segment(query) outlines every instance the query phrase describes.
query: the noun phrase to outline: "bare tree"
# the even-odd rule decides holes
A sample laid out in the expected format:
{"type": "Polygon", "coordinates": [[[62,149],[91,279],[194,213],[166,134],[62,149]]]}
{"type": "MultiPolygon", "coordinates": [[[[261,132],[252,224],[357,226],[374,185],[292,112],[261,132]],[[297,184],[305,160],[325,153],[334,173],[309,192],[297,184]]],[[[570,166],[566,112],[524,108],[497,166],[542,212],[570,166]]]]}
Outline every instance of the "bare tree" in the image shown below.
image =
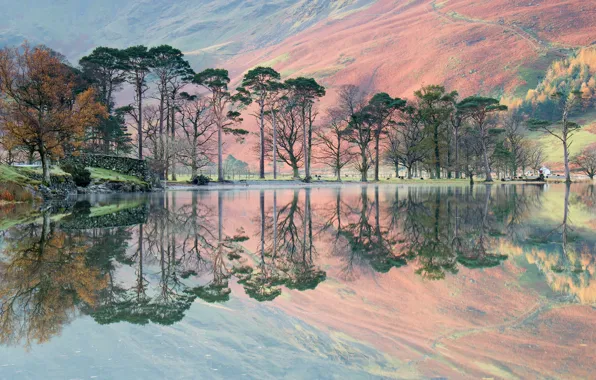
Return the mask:
{"type": "Polygon", "coordinates": [[[179,116],[176,120],[180,128],[177,135],[180,143],[178,145],[177,158],[183,165],[190,166],[191,170],[191,178],[195,178],[198,174],[198,170],[208,165],[217,153],[217,147],[215,139],[217,132],[214,119],[210,109],[209,101],[199,95],[190,95],[187,93],[181,93],[180,96],[182,102],[179,107],[179,116]]]}
{"type": "Polygon", "coordinates": [[[271,153],[272,155],[274,140],[276,148],[276,156],[282,161],[292,168],[294,178],[299,178],[299,168],[304,155],[304,150],[301,142],[303,139],[303,129],[300,120],[300,112],[293,99],[288,96],[284,96],[278,100],[278,107],[276,112],[269,112],[264,115],[268,122],[265,128],[265,154],[268,158],[271,153]],[[273,139],[274,131],[276,136],[275,140],[273,139]]]}
{"type": "Polygon", "coordinates": [[[152,162],[153,169],[160,174],[160,178],[165,179],[164,175],[168,162],[170,162],[177,150],[172,148],[175,143],[164,137],[163,130],[163,125],[160,125],[161,121],[161,113],[159,107],[154,105],[150,105],[143,108],[144,125],[143,127],[144,141],[148,144],[144,145],[148,148],[152,162]]]}
{"type": "Polygon", "coordinates": [[[575,156],[572,160],[585,174],[589,176],[590,179],[594,179],[596,172],[596,144],[592,144],[587,147],[579,154],[575,156]]]}
{"type": "Polygon", "coordinates": [[[341,182],[341,170],[353,160],[354,156],[346,140],[345,136],[348,125],[347,114],[341,109],[337,107],[327,110],[326,127],[320,129],[315,132],[317,149],[314,154],[314,158],[328,166],[335,172],[337,181],[341,182]]]}
{"type": "Polygon", "coordinates": [[[538,171],[542,165],[544,161],[546,156],[543,147],[538,143],[533,143],[528,145],[526,156],[527,154],[528,166],[535,171],[538,171]]]}
{"type": "Polygon", "coordinates": [[[524,159],[525,152],[524,151],[524,142],[525,140],[523,119],[521,115],[515,112],[510,112],[503,117],[502,121],[505,131],[504,135],[507,146],[512,154],[511,168],[515,177],[516,175],[521,163],[524,159]]]}

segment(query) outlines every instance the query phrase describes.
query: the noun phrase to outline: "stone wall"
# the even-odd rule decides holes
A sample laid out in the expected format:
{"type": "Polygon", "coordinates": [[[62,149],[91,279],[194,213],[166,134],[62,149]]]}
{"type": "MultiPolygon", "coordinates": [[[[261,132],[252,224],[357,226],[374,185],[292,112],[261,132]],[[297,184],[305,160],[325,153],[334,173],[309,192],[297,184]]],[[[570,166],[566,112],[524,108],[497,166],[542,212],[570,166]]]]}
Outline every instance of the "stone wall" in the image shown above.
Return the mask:
{"type": "Polygon", "coordinates": [[[133,158],[104,155],[86,154],[81,154],[77,156],[71,156],[62,160],[76,165],[82,165],[86,167],[93,167],[105,169],[136,177],[146,182],[151,185],[154,185],[156,176],[154,174],[150,169],[146,161],[133,158]]]}
{"type": "MultiPolygon", "coordinates": [[[[44,200],[58,199],[62,199],[66,198],[70,195],[77,193],[77,188],[70,174],[63,175],[51,174],[50,176],[51,185],[48,187],[42,184],[38,185],[34,193],[36,196],[38,192],[44,200]]],[[[20,173],[36,181],[41,182],[43,181],[43,175],[40,173],[36,173],[28,170],[26,171],[20,171],[20,173]]]]}

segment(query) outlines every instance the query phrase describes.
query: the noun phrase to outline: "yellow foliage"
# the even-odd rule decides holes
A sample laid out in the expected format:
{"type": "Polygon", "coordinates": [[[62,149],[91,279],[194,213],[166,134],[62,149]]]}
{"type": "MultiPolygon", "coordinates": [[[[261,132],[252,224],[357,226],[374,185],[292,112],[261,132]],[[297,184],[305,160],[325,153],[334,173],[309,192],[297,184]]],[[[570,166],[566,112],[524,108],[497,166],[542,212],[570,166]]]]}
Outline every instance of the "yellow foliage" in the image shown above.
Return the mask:
{"type": "Polygon", "coordinates": [[[554,93],[563,89],[578,90],[584,94],[584,98],[592,98],[596,92],[596,47],[587,47],[579,50],[575,55],[565,59],[553,62],[547,71],[545,77],[536,89],[529,90],[526,95],[525,100],[533,105],[543,103],[554,93]]]}

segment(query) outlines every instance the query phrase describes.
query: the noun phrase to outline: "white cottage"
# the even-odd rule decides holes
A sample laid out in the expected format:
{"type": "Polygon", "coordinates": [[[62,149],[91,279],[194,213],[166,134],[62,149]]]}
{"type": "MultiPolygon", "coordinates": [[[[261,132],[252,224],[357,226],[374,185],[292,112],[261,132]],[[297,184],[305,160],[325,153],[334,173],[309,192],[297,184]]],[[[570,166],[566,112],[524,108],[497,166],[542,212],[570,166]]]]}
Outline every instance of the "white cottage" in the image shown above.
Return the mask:
{"type": "Polygon", "coordinates": [[[546,178],[546,176],[550,176],[551,175],[551,171],[547,167],[544,167],[540,168],[540,173],[542,173],[546,178]]]}

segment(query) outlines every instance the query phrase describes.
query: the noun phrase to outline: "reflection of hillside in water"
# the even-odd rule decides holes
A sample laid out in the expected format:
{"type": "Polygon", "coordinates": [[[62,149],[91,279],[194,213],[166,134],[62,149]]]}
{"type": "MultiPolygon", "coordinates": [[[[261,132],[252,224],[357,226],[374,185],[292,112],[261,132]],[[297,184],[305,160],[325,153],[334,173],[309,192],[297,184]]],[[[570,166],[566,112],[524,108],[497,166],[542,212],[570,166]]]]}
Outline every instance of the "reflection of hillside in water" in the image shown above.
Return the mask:
{"type": "Polygon", "coordinates": [[[596,297],[593,225],[574,225],[574,215],[594,211],[594,186],[552,190],[553,199],[562,201],[562,209],[551,210],[550,221],[535,219],[552,192],[537,186],[417,187],[380,187],[347,188],[171,193],[141,199],[81,200],[65,215],[44,214],[38,222],[4,231],[5,246],[0,264],[0,319],[3,344],[46,342],[80,312],[90,315],[100,324],[127,322],[137,324],[155,323],[169,325],[181,320],[196,299],[211,303],[221,303],[244,294],[259,301],[271,301],[288,291],[306,292],[318,288],[332,274],[333,281],[358,284],[361,279],[380,278],[393,270],[410,271],[427,280],[441,280],[460,271],[495,267],[521,256],[540,269],[552,290],[573,296],[579,303],[594,303],[596,297]]]}
{"type": "Polygon", "coordinates": [[[563,187],[558,188],[554,195],[543,201],[551,203],[548,209],[549,215],[547,219],[536,218],[530,221],[527,227],[518,232],[523,234],[523,239],[517,239],[513,243],[503,238],[500,243],[500,250],[514,256],[522,257],[530,264],[536,265],[543,274],[552,290],[558,293],[570,296],[572,300],[584,304],[592,304],[596,302],[596,284],[594,280],[596,273],[596,226],[595,222],[596,208],[596,194],[594,185],[563,187]]]}

